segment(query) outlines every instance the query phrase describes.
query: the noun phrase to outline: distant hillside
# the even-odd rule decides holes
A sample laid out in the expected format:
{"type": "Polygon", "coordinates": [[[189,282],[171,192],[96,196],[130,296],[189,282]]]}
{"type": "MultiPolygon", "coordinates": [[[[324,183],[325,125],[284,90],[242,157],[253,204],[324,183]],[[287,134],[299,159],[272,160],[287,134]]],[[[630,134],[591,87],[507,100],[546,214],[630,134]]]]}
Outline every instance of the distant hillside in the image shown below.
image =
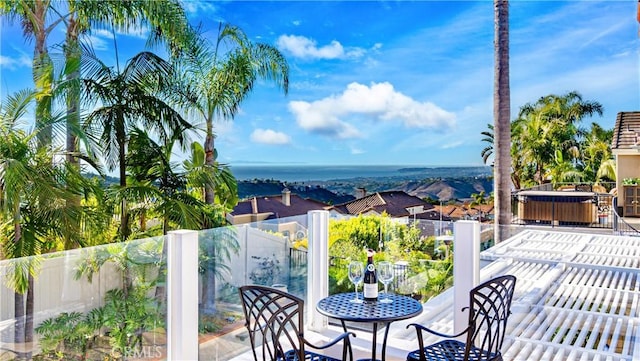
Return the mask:
{"type": "Polygon", "coordinates": [[[271,196],[281,194],[284,188],[288,188],[291,192],[305,198],[316,200],[330,205],[344,203],[356,198],[350,194],[337,194],[319,185],[312,185],[296,184],[267,180],[257,180],[253,181],[238,181],[238,191],[240,199],[245,199],[257,196],[271,196]]]}
{"type": "Polygon", "coordinates": [[[423,198],[428,197],[444,201],[470,199],[472,194],[484,191],[487,195],[493,191],[493,180],[489,177],[436,178],[417,181],[395,180],[377,177],[379,178],[359,178],[336,181],[321,181],[288,183],[271,180],[239,181],[238,186],[240,200],[255,196],[279,195],[286,186],[293,193],[297,194],[304,198],[308,198],[331,204],[340,204],[354,199],[356,188],[364,187],[368,194],[376,192],[394,190],[402,190],[409,194],[423,198]]]}
{"type": "Polygon", "coordinates": [[[416,182],[408,182],[403,186],[396,189],[403,190],[409,194],[417,196],[421,198],[430,197],[434,199],[447,200],[458,199],[458,200],[470,198],[473,193],[477,194],[484,191],[487,196],[493,191],[493,179],[488,177],[475,177],[471,178],[455,178],[431,180],[416,182]]]}
{"type": "MultiPolygon", "coordinates": [[[[262,180],[238,181],[239,199],[245,199],[255,196],[269,196],[281,194],[285,186],[292,192],[304,198],[312,199],[329,204],[341,204],[355,199],[355,192],[356,188],[364,187],[368,194],[382,191],[401,190],[409,194],[423,198],[427,197],[444,201],[470,199],[472,194],[484,191],[488,196],[493,190],[493,179],[488,176],[482,176],[466,177],[457,177],[429,178],[421,180],[408,180],[395,177],[385,177],[357,178],[327,181],[295,182],[291,183],[274,180],[262,180]]],[[[118,184],[118,178],[108,177],[104,181],[105,185],[118,184]]],[[[94,174],[88,173],[86,177],[99,177],[94,174]]]]}

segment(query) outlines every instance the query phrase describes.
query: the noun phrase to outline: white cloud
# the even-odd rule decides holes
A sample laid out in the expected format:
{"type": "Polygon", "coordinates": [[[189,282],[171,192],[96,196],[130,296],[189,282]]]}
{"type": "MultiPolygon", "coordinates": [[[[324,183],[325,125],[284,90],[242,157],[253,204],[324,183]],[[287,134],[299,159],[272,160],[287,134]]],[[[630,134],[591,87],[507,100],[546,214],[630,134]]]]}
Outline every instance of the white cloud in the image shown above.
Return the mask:
{"type": "Polygon", "coordinates": [[[354,47],[345,49],[340,42],[333,40],[330,44],[318,47],[316,41],[303,36],[289,35],[282,35],[276,40],[276,45],[280,50],[289,52],[295,57],[303,58],[322,59],[331,59],[354,58],[362,57],[366,53],[365,49],[354,47]]]}
{"type": "Polygon", "coordinates": [[[283,145],[291,143],[291,138],[287,134],[280,132],[275,131],[271,129],[255,129],[249,138],[256,143],[266,144],[273,145],[283,145]]]}
{"type": "Polygon", "coordinates": [[[109,48],[108,44],[106,40],[99,36],[91,35],[85,35],[86,39],[87,42],[91,44],[92,48],[97,51],[101,51],[109,49],[109,48]]]}
{"type": "MultiPolygon", "coordinates": [[[[138,24],[130,24],[126,27],[116,27],[115,31],[117,36],[126,36],[144,39],[148,37],[150,29],[146,26],[138,24]]],[[[91,35],[95,37],[111,39],[113,36],[111,29],[102,29],[98,28],[91,30],[91,35]]]]}
{"type": "Polygon", "coordinates": [[[441,149],[449,149],[456,148],[464,144],[464,142],[462,141],[454,141],[456,142],[452,142],[444,144],[441,147],[441,149]]]}
{"type": "Polygon", "coordinates": [[[300,20],[296,20],[291,23],[296,26],[302,25],[301,24],[302,22],[300,20]]]}
{"type": "Polygon", "coordinates": [[[14,70],[21,67],[32,67],[32,60],[26,54],[21,52],[17,57],[11,57],[0,55],[0,66],[10,70],[14,70]]]}
{"type": "Polygon", "coordinates": [[[297,124],[304,129],[311,132],[328,136],[332,138],[346,139],[351,138],[357,138],[362,136],[360,132],[353,126],[341,120],[336,116],[332,114],[331,106],[325,99],[311,103],[300,101],[293,101],[289,103],[289,110],[295,115],[297,124]]]}
{"type": "Polygon", "coordinates": [[[361,137],[361,132],[343,119],[353,115],[363,115],[375,120],[392,122],[399,121],[405,128],[431,129],[450,128],[456,124],[456,115],[447,111],[430,102],[419,102],[395,90],[391,83],[372,83],[370,87],[355,82],[348,85],[346,90],[342,94],[329,97],[309,103],[304,101],[293,101],[289,103],[289,110],[295,115],[297,124],[305,130],[341,139],[361,137]]]}
{"type": "Polygon", "coordinates": [[[186,0],[182,0],[181,3],[186,13],[193,15],[198,15],[198,14],[202,15],[202,13],[212,13],[216,11],[216,7],[213,1],[208,1],[186,0]]]}
{"type": "Polygon", "coordinates": [[[133,25],[131,26],[130,26],[125,29],[120,29],[118,33],[119,35],[123,35],[142,39],[146,39],[148,37],[150,30],[148,27],[139,25],[133,25]]]}

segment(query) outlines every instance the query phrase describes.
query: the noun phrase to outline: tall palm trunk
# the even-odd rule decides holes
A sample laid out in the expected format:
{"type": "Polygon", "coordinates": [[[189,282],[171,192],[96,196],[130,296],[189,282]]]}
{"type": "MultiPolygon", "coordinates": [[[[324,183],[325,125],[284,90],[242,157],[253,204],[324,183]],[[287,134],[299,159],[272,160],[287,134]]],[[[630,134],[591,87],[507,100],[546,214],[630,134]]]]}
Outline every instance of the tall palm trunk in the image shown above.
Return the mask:
{"type": "Polygon", "coordinates": [[[47,33],[45,30],[45,21],[48,5],[41,0],[36,0],[32,6],[33,16],[32,23],[35,42],[32,72],[34,83],[38,92],[36,99],[36,125],[40,127],[37,138],[39,147],[47,147],[51,145],[52,137],[52,129],[50,124],[48,124],[51,116],[51,88],[53,80],[53,69],[52,62],[49,56],[46,44],[47,33]]]}
{"type": "Polygon", "coordinates": [[[494,19],[495,23],[494,46],[494,125],[495,132],[496,150],[494,174],[495,210],[495,222],[494,239],[496,244],[506,239],[508,233],[506,227],[511,223],[511,187],[510,180],[511,168],[510,145],[510,93],[509,70],[509,15],[508,10],[509,4],[508,0],[494,0],[494,19]]]}
{"type": "Polygon", "coordinates": [[[71,84],[67,98],[67,116],[66,139],[66,162],[77,168],[79,167],[78,157],[75,156],[78,149],[78,142],[76,133],[79,128],[80,118],[79,110],[80,96],[80,88],[77,82],[80,78],[80,50],[78,38],[78,30],[79,26],[72,14],[68,22],[65,45],[65,52],[66,62],[70,72],[66,75],[71,84]]]}
{"type": "MultiPolygon", "coordinates": [[[[14,317],[16,322],[14,329],[14,344],[20,344],[25,342],[25,331],[26,327],[25,316],[25,295],[23,291],[16,289],[14,292],[14,317]]],[[[14,240],[17,244],[19,242],[22,236],[22,230],[21,225],[19,221],[14,221],[14,227],[15,231],[14,240]]],[[[20,358],[24,358],[22,354],[20,354],[20,358]]],[[[19,219],[19,212],[18,215],[17,219],[19,219]]],[[[14,272],[18,272],[15,269],[14,272]]]]}
{"type": "MultiPolygon", "coordinates": [[[[66,163],[77,170],[81,169],[77,155],[79,150],[78,139],[76,132],[80,129],[80,88],[79,84],[80,76],[80,50],[78,38],[79,25],[71,12],[71,16],[68,21],[67,31],[64,51],[67,65],[70,66],[69,71],[66,75],[70,85],[67,97],[66,158],[66,163]]],[[[67,201],[68,207],[77,209],[81,203],[81,196],[73,194],[67,201]]],[[[65,249],[70,249],[76,247],[69,239],[65,239],[65,249]]],[[[80,223],[71,225],[79,231],[80,223]]]]}
{"type": "Polygon", "coordinates": [[[25,339],[25,313],[24,302],[25,294],[15,291],[14,292],[14,317],[16,321],[14,332],[14,342],[17,344],[24,343],[25,339]]]}
{"type": "Polygon", "coordinates": [[[167,234],[169,230],[170,225],[168,216],[165,214],[163,217],[163,234],[164,236],[162,248],[162,256],[159,269],[158,284],[155,291],[155,298],[159,305],[166,303],[166,290],[165,286],[166,282],[166,269],[168,253],[167,252],[167,243],[168,239],[167,234]]]}
{"type": "MultiPolygon", "coordinates": [[[[124,189],[127,185],[126,174],[126,146],[127,136],[124,129],[125,125],[125,119],[120,115],[119,124],[116,131],[116,138],[118,139],[119,155],[120,155],[118,160],[119,164],[120,187],[124,189]]],[[[126,241],[130,234],[129,219],[127,201],[124,196],[121,201],[121,213],[120,236],[122,242],[126,241]]]]}
{"type": "MultiPolygon", "coordinates": [[[[215,150],[214,145],[214,138],[212,121],[207,121],[207,131],[205,140],[204,144],[205,158],[205,164],[210,167],[213,168],[215,164],[215,158],[214,154],[215,150]]],[[[205,204],[214,204],[215,196],[214,192],[214,188],[209,185],[205,186],[205,204]]]]}
{"type": "MultiPolygon", "coordinates": [[[[28,279],[28,287],[26,296],[25,321],[25,342],[28,344],[33,342],[34,330],[34,307],[35,303],[34,284],[34,276],[31,274],[29,274],[28,279]]],[[[32,353],[31,351],[24,352],[27,359],[31,359],[32,353]]]]}
{"type": "MultiPolygon", "coordinates": [[[[202,286],[202,311],[206,314],[213,314],[216,312],[215,293],[215,285],[216,281],[215,272],[215,265],[212,260],[216,258],[214,257],[216,250],[213,240],[207,250],[208,255],[211,257],[205,268],[202,286]]],[[[213,121],[207,121],[207,132],[204,145],[205,155],[205,164],[213,168],[215,164],[215,153],[213,129],[213,121]]],[[[214,188],[209,185],[205,185],[205,204],[214,204],[215,200],[214,188]]]]}
{"type": "Polygon", "coordinates": [[[202,312],[205,314],[214,314],[216,311],[216,304],[215,300],[216,294],[215,290],[216,286],[215,255],[216,249],[214,240],[212,239],[210,244],[207,250],[210,258],[206,264],[204,275],[204,281],[202,285],[202,312]]]}

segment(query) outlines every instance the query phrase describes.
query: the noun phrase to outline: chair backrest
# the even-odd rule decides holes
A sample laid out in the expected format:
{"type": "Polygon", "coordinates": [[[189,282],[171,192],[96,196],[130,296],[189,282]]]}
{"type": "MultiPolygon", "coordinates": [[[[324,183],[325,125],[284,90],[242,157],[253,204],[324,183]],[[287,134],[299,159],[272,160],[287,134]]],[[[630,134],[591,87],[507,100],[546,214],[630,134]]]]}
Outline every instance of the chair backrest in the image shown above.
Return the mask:
{"type": "Polygon", "coordinates": [[[481,284],[470,291],[470,303],[469,324],[474,326],[468,334],[465,353],[465,360],[470,359],[487,361],[500,360],[500,350],[503,343],[512,300],[515,287],[516,277],[512,275],[506,275],[492,279],[481,284]]]}
{"type": "Polygon", "coordinates": [[[303,322],[304,301],[296,296],[275,288],[255,285],[241,286],[239,291],[242,302],[246,323],[253,352],[254,359],[258,361],[257,348],[261,349],[262,360],[269,360],[274,361],[282,358],[285,352],[292,350],[297,354],[299,360],[304,360],[305,353],[303,339],[304,320],[303,322]]]}

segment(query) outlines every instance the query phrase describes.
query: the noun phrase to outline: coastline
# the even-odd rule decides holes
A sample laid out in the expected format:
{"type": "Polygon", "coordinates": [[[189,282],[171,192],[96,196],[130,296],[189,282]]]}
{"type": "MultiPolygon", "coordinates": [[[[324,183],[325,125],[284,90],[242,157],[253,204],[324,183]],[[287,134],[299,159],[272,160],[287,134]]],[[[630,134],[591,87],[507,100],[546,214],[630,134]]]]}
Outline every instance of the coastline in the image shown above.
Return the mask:
{"type": "Polygon", "coordinates": [[[280,194],[285,187],[304,198],[308,198],[331,204],[340,204],[354,199],[356,188],[364,188],[368,194],[384,191],[404,191],[411,195],[436,201],[464,200],[470,199],[472,194],[483,192],[488,196],[493,190],[493,181],[489,167],[415,167],[387,166],[383,167],[373,166],[343,167],[305,166],[259,166],[249,170],[256,172],[251,175],[237,176],[240,200],[256,196],[271,196],[280,194]],[[299,180],[304,177],[315,180],[299,180]],[[298,174],[293,179],[289,174],[298,174]],[[265,177],[258,177],[258,175],[268,175],[265,177]],[[340,174],[339,169],[344,170],[340,174]]]}
{"type": "Polygon", "coordinates": [[[417,180],[429,178],[437,178],[487,176],[492,175],[492,168],[488,166],[428,166],[406,165],[280,165],[276,164],[272,165],[242,165],[228,165],[238,181],[245,180],[277,180],[285,182],[305,182],[338,181],[358,179],[384,178],[398,180],[417,180]]]}

